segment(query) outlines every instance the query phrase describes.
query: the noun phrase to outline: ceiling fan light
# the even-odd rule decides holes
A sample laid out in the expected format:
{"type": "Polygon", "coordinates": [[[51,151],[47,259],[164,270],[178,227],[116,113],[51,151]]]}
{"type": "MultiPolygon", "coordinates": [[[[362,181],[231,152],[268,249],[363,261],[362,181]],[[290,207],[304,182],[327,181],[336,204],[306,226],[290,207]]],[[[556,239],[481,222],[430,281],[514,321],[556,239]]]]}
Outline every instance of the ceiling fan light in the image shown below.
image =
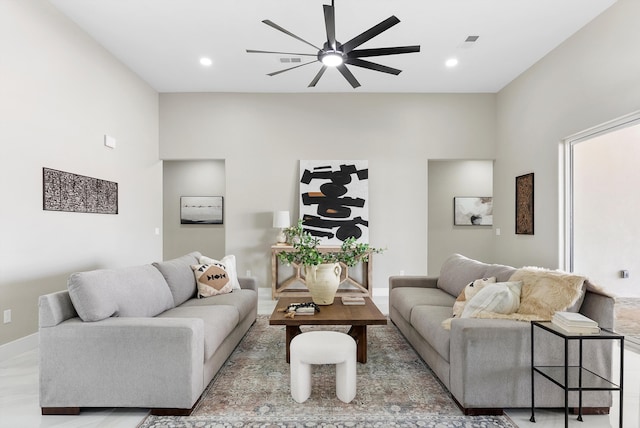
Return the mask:
{"type": "Polygon", "coordinates": [[[341,53],[336,51],[329,51],[331,52],[327,52],[323,55],[322,56],[321,60],[323,64],[327,66],[334,67],[341,65],[344,61],[343,62],[343,57],[341,53]]]}

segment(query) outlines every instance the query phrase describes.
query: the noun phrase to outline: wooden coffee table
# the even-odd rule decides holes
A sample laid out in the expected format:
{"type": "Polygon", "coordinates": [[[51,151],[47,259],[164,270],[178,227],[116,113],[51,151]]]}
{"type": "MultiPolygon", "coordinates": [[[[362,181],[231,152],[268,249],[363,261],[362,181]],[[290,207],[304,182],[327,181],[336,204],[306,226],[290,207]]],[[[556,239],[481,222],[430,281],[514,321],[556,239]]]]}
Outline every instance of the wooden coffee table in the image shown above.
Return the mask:
{"type": "Polygon", "coordinates": [[[364,297],[366,305],[343,305],[340,296],[336,296],[333,305],[320,306],[320,311],[312,315],[297,315],[293,318],[286,318],[284,312],[277,312],[281,308],[285,308],[293,303],[311,302],[311,298],[297,297],[281,297],[278,302],[269,320],[269,325],[286,325],[286,361],[290,363],[290,342],[294,337],[302,332],[300,327],[307,325],[350,325],[349,335],[355,339],[357,346],[357,361],[361,363],[367,363],[367,325],[387,325],[387,319],[375,305],[369,297],[364,297]]]}

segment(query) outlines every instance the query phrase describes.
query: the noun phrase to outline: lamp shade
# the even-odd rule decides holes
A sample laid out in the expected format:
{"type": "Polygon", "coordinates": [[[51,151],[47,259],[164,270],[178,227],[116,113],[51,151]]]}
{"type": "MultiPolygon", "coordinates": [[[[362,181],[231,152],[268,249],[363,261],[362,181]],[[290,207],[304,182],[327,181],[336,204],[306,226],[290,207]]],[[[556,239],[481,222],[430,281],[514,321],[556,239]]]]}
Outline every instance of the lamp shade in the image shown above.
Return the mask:
{"type": "Polygon", "coordinates": [[[273,227],[276,228],[286,228],[290,227],[290,215],[289,211],[275,211],[273,215],[273,227]]]}

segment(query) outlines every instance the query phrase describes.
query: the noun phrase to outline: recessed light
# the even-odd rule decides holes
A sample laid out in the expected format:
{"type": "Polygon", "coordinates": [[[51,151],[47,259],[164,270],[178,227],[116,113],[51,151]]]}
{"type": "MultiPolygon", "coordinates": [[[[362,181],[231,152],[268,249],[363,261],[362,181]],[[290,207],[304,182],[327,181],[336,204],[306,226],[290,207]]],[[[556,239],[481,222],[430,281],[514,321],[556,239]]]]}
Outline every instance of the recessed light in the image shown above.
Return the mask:
{"type": "Polygon", "coordinates": [[[458,59],[456,58],[451,58],[447,60],[446,61],[445,63],[446,67],[450,68],[454,67],[458,65],[458,59]]]}
{"type": "Polygon", "coordinates": [[[200,64],[207,67],[212,65],[213,63],[213,62],[210,58],[206,57],[202,57],[201,59],[200,57],[200,64]]]}

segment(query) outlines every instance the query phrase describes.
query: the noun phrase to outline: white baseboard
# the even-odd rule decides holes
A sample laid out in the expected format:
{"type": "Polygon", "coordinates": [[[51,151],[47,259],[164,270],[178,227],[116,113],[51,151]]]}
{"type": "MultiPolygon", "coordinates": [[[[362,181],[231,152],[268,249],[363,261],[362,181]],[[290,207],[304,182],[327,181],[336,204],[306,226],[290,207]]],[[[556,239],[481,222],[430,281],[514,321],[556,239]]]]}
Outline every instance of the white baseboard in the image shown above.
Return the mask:
{"type": "Polygon", "coordinates": [[[29,335],[8,343],[0,346],[0,361],[5,361],[21,354],[35,349],[38,347],[38,333],[34,333],[29,335]]]}

